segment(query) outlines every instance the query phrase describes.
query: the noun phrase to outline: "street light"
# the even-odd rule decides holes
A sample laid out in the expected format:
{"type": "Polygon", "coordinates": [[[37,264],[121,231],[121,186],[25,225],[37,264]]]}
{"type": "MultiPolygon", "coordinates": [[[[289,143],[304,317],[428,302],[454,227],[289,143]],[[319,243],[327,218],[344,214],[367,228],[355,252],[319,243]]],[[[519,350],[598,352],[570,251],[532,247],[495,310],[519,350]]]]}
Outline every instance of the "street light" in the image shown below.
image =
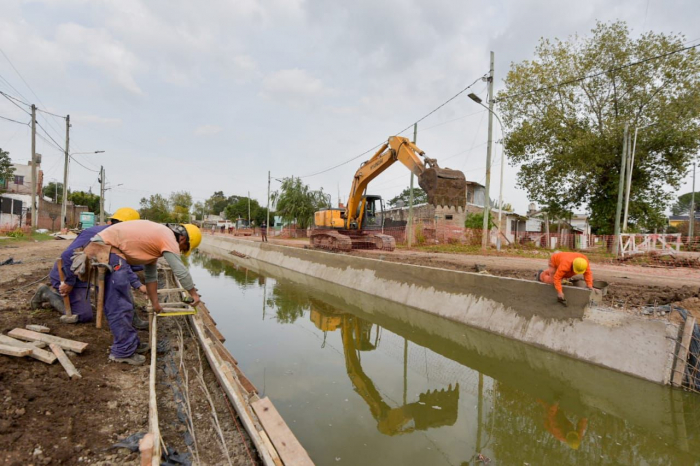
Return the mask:
{"type": "Polygon", "coordinates": [[[61,215],[61,229],[65,229],[66,225],[67,198],[69,165],[69,160],[71,156],[76,155],[82,155],[97,154],[104,153],[104,150],[100,150],[88,152],[78,152],[68,153],[68,147],[66,147],[65,155],[64,170],[63,196],[62,200],[61,215]]]}
{"type": "MultiPolygon", "coordinates": [[[[503,208],[503,197],[502,197],[504,173],[504,151],[502,146],[501,155],[500,186],[499,187],[499,206],[497,230],[498,230],[497,245],[497,250],[501,250],[501,216],[503,208]]],[[[467,96],[476,103],[480,105],[490,112],[494,116],[495,116],[501,128],[502,136],[504,133],[502,122],[496,113],[488,107],[482,103],[482,99],[472,92],[467,96]]],[[[485,204],[491,204],[488,191],[486,194],[485,204]]],[[[485,208],[484,215],[489,216],[490,208],[485,208]]],[[[490,166],[486,168],[490,175],[490,166]]],[[[489,128],[490,132],[491,128],[489,128]]]]}

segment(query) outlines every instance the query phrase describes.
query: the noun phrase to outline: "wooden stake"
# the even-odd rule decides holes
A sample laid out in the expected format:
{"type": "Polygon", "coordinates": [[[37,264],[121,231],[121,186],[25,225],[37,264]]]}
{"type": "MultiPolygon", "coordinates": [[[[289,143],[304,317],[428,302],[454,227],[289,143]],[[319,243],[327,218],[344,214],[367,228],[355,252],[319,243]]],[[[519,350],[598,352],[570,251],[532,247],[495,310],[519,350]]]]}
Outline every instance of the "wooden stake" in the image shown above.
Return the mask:
{"type": "Polygon", "coordinates": [[[68,374],[70,378],[81,378],[80,374],[61,347],[54,343],[50,343],[49,346],[58,359],[61,364],[68,374]]]}
{"type": "Polygon", "coordinates": [[[0,344],[0,354],[9,355],[7,356],[23,357],[31,354],[32,349],[25,348],[21,348],[14,346],[0,344]]]}
{"type": "Polygon", "coordinates": [[[97,301],[96,324],[96,328],[101,329],[103,320],[104,312],[105,278],[105,271],[104,267],[98,267],[98,294],[97,301]]]}
{"type": "Polygon", "coordinates": [[[696,318],[688,313],[683,329],[682,338],[679,347],[678,353],[675,362],[675,368],[672,379],[672,386],[681,387],[684,379],[687,362],[688,354],[692,337],[692,335],[696,322],[696,318]]]}
{"type": "Polygon", "coordinates": [[[151,466],[152,462],[154,445],[154,439],[152,433],[147,433],[139,442],[139,450],[141,454],[140,465],[143,466],[151,466]]]}
{"type": "Polygon", "coordinates": [[[8,333],[9,336],[19,339],[29,341],[43,341],[47,343],[53,343],[65,349],[73,351],[77,353],[81,353],[88,347],[88,343],[80,342],[46,334],[43,334],[19,328],[15,328],[8,333]]]}
{"type": "Polygon", "coordinates": [[[152,451],[152,465],[157,466],[160,464],[161,451],[160,440],[159,422],[156,393],[156,388],[157,366],[156,362],[157,354],[157,321],[151,312],[150,318],[151,324],[150,342],[151,348],[151,360],[149,380],[149,432],[152,436],[154,445],[152,451]]]}

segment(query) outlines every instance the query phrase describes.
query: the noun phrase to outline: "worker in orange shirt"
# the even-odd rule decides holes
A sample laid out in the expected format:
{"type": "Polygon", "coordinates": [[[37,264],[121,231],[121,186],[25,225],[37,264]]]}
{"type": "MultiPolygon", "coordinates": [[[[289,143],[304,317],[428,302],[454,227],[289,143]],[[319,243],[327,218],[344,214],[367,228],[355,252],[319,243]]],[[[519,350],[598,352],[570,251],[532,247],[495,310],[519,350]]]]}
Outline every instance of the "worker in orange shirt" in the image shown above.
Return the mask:
{"type": "Polygon", "coordinates": [[[544,283],[553,284],[557,292],[559,302],[566,305],[566,301],[562,287],[562,280],[570,278],[577,275],[583,274],[586,283],[589,290],[593,290],[593,277],[588,258],[584,255],[580,253],[570,252],[555,252],[550,258],[548,269],[538,272],[537,279],[544,283]]]}

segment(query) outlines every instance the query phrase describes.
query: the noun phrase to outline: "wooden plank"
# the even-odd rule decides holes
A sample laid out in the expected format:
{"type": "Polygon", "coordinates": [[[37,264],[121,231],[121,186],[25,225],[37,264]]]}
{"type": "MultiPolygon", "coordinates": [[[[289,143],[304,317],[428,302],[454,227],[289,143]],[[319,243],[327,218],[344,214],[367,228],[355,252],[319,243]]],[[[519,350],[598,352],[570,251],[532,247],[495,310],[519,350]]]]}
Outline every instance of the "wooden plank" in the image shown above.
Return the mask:
{"type": "Polygon", "coordinates": [[[15,328],[8,333],[9,336],[19,339],[29,341],[42,341],[48,343],[54,343],[66,350],[70,350],[80,354],[88,347],[88,343],[81,342],[47,334],[43,334],[20,328],[15,328]]]}
{"type": "Polygon", "coordinates": [[[148,433],[139,441],[140,461],[140,466],[151,466],[152,462],[154,445],[153,434],[148,433]]]}
{"type": "Polygon", "coordinates": [[[697,320],[689,312],[683,328],[683,332],[677,355],[675,362],[675,367],[672,379],[672,385],[681,388],[685,374],[685,370],[687,363],[688,354],[693,331],[697,320]]]}
{"type": "Polygon", "coordinates": [[[157,290],[158,294],[170,293],[181,292],[185,292],[187,291],[183,288],[172,288],[170,289],[159,289],[157,290]]]}
{"type": "MultiPolygon", "coordinates": [[[[36,342],[29,343],[12,338],[5,335],[0,335],[0,344],[25,348],[32,350],[30,356],[36,359],[49,364],[54,363],[57,359],[55,355],[52,352],[41,349],[36,346],[36,342]]],[[[43,342],[37,342],[39,343],[46,344],[43,342]]]]}
{"type": "Polygon", "coordinates": [[[159,428],[159,420],[156,394],[157,362],[157,352],[156,350],[158,341],[157,338],[157,320],[153,312],[149,312],[149,318],[151,322],[150,334],[151,358],[149,372],[149,414],[148,418],[149,424],[149,433],[153,435],[152,466],[159,466],[161,457],[161,436],[159,428]]]}
{"type": "Polygon", "coordinates": [[[303,447],[294,435],[269,399],[266,397],[251,403],[251,405],[281,458],[286,465],[312,465],[314,464],[303,447]]]}
{"type": "Polygon", "coordinates": [[[48,333],[50,332],[50,328],[42,325],[33,325],[29,324],[31,325],[26,325],[25,328],[29,330],[41,333],[48,333]]]}
{"type": "Polygon", "coordinates": [[[8,356],[23,357],[31,354],[31,349],[1,344],[0,345],[0,354],[6,355],[8,356]]]}
{"type": "Polygon", "coordinates": [[[68,374],[71,379],[76,378],[82,378],[79,372],[75,367],[61,347],[54,343],[50,343],[49,346],[52,351],[68,374]]]}

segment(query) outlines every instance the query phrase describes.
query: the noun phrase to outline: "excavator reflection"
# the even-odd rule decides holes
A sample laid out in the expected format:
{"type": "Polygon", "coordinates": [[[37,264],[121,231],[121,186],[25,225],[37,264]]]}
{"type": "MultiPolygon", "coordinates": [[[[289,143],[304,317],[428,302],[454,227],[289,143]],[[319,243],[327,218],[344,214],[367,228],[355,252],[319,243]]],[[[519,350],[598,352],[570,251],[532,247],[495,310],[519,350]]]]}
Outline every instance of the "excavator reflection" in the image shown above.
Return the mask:
{"type": "Polygon", "coordinates": [[[378,334],[373,340],[371,334],[373,324],[354,315],[340,312],[312,298],[311,305],[310,319],[324,334],[324,346],[326,333],[340,328],[347,373],[355,390],[369,406],[371,414],[377,422],[377,428],[381,433],[391,436],[410,433],[416,430],[426,430],[433,427],[450,426],[456,422],[458,413],[459,384],[451,385],[446,389],[430,391],[420,394],[418,401],[393,408],[386,402],[372,381],[362,369],[360,352],[376,350],[379,343],[378,334]]]}

